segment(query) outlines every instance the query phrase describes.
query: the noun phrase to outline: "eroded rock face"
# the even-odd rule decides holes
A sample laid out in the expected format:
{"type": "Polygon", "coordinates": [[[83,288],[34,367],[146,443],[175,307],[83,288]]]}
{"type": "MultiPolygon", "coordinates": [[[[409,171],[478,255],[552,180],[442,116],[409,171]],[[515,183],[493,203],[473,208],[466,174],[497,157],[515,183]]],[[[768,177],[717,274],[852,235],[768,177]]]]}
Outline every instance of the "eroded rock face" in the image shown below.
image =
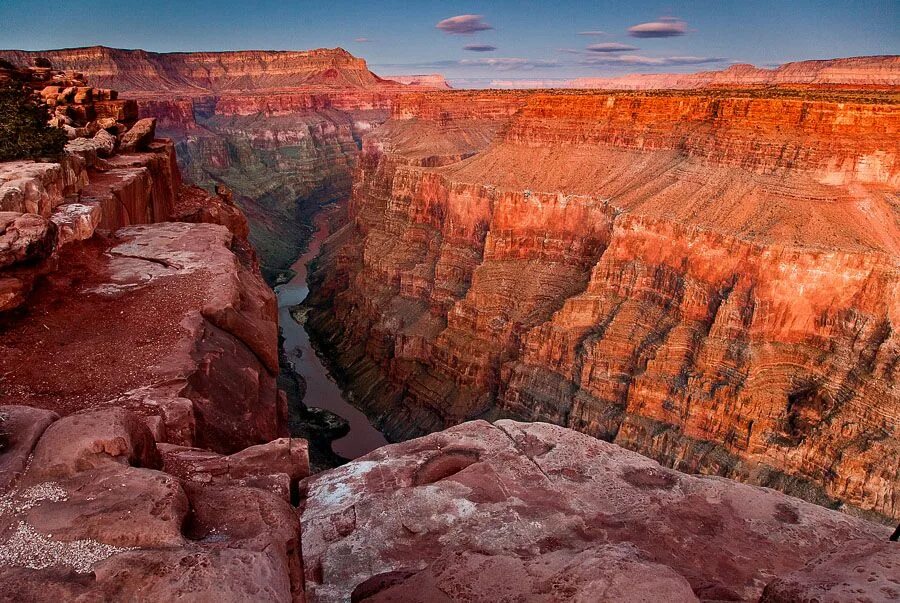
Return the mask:
{"type": "MultiPolygon", "coordinates": [[[[428,76],[399,81],[380,78],[368,70],[365,61],[340,49],[293,52],[248,52],[162,54],[96,47],[43,53],[56,67],[80,72],[91,86],[110,86],[126,92],[129,100],[94,101],[103,107],[103,118],[111,115],[109,104],[130,102],[134,107],[121,105],[122,112],[140,107],[141,117],[158,119],[158,132],[177,141],[179,162],[188,182],[209,189],[222,183],[234,190],[236,201],[248,214],[251,240],[259,254],[267,277],[273,280],[279,270],[289,267],[305,244],[310,216],[323,205],[344,199],[350,194],[352,174],[362,136],[385,121],[395,98],[413,90],[447,89],[446,81],[428,76]]],[[[35,54],[22,52],[0,52],[0,56],[17,64],[29,64],[35,54]]]]}
{"type": "MultiPolygon", "coordinates": [[[[297,481],[309,474],[306,442],[286,438],[286,400],[277,388],[277,324],[274,294],[261,280],[255,256],[246,239],[246,220],[223,189],[216,197],[182,186],[171,143],[142,136],[141,151],[121,155],[112,135],[103,130],[92,137],[75,138],[60,164],[16,162],[0,166],[9,203],[31,204],[38,213],[0,212],[0,310],[6,310],[5,282],[20,283],[16,311],[0,314],[0,589],[0,600],[108,600],[155,599],[303,601],[302,565],[299,552],[299,522],[290,501],[297,499],[297,481]],[[158,221],[180,218],[183,211],[192,223],[158,221]]],[[[89,92],[76,90],[72,99],[88,100],[89,92]]]]}
{"type": "Polygon", "coordinates": [[[334,353],[355,394],[393,438],[403,439],[486,414],[554,422],[614,441],[679,469],[715,474],[775,487],[823,504],[844,504],[893,517],[900,516],[897,438],[900,408],[897,335],[900,241],[894,195],[899,182],[895,104],[722,92],[705,94],[607,94],[435,93],[409,95],[395,106],[392,120],[367,138],[357,172],[348,225],[327,242],[315,274],[308,325],[334,353]]]}
{"type": "MultiPolygon", "coordinates": [[[[846,551],[868,575],[886,585],[896,578],[896,566],[880,557],[890,530],[765,489],[714,477],[696,477],[678,473],[625,449],[558,426],[500,421],[493,425],[478,420],[405,443],[385,447],[347,465],[306,479],[301,485],[306,495],[301,514],[307,593],[309,601],[496,600],[519,597],[537,601],[568,600],[756,600],[775,576],[803,574],[806,563],[828,551],[846,551]]],[[[833,585],[821,591],[836,593],[841,587],[833,585]]]]}

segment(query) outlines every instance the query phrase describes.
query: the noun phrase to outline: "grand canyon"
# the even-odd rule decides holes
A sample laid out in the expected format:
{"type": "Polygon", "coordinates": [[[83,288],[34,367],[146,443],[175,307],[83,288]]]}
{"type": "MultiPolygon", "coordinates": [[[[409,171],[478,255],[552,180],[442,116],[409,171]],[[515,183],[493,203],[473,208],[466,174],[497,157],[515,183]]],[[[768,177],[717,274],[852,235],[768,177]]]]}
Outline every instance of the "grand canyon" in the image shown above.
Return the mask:
{"type": "MultiPolygon", "coordinates": [[[[674,71],[576,75],[544,88],[466,88],[421,64],[376,69],[344,49],[153,52],[96,45],[56,50],[0,50],[0,85],[46,113],[42,126],[64,138],[64,148],[0,163],[0,601],[764,601],[900,601],[900,325],[900,56],[886,54],[674,71]]],[[[438,21],[440,35],[472,38],[495,29],[476,14],[438,21]]],[[[689,26],[669,17],[628,29],[632,38],[688,36],[689,26]]],[[[639,64],[624,44],[605,42],[587,50],[639,64]]]]}

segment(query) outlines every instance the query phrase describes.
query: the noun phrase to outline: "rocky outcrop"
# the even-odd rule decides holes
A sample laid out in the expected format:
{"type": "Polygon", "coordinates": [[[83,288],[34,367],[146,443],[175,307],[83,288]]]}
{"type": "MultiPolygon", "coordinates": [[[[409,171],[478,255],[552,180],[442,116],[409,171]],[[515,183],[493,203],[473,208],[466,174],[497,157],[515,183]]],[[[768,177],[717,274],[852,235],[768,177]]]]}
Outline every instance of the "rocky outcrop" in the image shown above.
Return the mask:
{"type": "MultiPolygon", "coordinates": [[[[154,138],[154,122],[103,122],[94,115],[71,125],[75,135],[58,163],[19,161],[0,165],[0,319],[0,601],[178,599],[303,601],[298,519],[291,503],[297,500],[297,482],[310,473],[306,442],[288,437],[286,399],[275,383],[278,372],[277,310],[274,295],[261,279],[255,254],[247,241],[247,222],[224,187],[214,196],[182,184],[171,142],[154,138]]],[[[92,111],[91,96],[83,91],[80,106],[92,111]]]]}
{"type": "Polygon", "coordinates": [[[669,470],[644,457],[577,432],[552,425],[477,421],[402,444],[384,447],[345,466],[311,477],[300,484],[306,498],[301,506],[302,543],[308,600],[313,603],[349,601],[501,601],[505,600],[640,601],[756,601],[765,590],[766,601],[806,600],[799,593],[822,600],[840,600],[841,595],[867,593],[873,601],[896,597],[900,568],[890,556],[889,529],[766,490],[715,477],[696,477],[669,470]]]}
{"type": "Polygon", "coordinates": [[[786,63],[772,69],[758,68],[749,64],[736,64],[720,71],[708,71],[689,74],[630,74],[625,76],[609,78],[578,78],[567,83],[566,87],[629,90],[664,89],[688,89],[729,86],[734,87],[778,86],[789,87],[805,86],[884,89],[889,90],[900,85],[900,56],[863,56],[849,58],[803,61],[786,63]]]}
{"type": "Polygon", "coordinates": [[[619,443],[682,470],[720,475],[774,487],[819,503],[900,516],[897,433],[900,411],[897,326],[900,235],[893,196],[900,181],[896,158],[898,113],[894,104],[722,91],[705,94],[486,94],[481,104],[469,93],[411,94],[394,108],[394,118],[367,138],[356,176],[348,225],[331,238],[316,269],[308,322],[358,399],[395,440],[418,435],[481,415],[556,422],[619,443]],[[459,117],[444,108],[459,98],[459,117]]]}

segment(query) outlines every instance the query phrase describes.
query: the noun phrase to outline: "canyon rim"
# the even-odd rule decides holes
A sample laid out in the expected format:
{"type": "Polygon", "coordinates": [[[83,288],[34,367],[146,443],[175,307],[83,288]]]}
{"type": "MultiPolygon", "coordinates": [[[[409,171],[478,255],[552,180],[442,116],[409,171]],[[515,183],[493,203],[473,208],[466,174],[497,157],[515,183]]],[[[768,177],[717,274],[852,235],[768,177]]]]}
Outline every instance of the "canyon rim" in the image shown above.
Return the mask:
{"type": "Polygon", "coordinates": [[[349,2],[247,7],[221,0],[211,10],[125,0],[115,16],[97,1],[73,0],[59,19],[14,0],[1,10],[0,85],[0,601],[592,602],[597,601],[900,601],[900,254],[900,61],[896,3],[724,3],[714,10],[678,5],[675,17],[651,3],[535,5],[525,13],[503,1],[474,14],[428,3],[402,9],[349,2]]]}

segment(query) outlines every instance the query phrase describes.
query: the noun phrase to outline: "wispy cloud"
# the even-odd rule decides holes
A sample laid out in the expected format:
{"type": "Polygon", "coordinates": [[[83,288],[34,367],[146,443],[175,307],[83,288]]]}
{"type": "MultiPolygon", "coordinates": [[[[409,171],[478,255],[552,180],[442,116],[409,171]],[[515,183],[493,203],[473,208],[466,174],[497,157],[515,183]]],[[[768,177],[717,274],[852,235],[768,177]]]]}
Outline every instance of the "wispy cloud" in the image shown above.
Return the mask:
{"type": "Polygon", "coordinates": [[[609,35],[607,32],[599,30],[590,30],[578,32],[578,35],[585,36],[602,36],[609,35]]]}
{"type": "Polygon", "coordinates": [[[480,31],[490,30],[494,28],[483,20],[483,15],[464,14],[444,19],[437,23],[435,27],[447,33],[454,34],[471,34],[480,31]]]}
{"type": "Polygon", "coordinates": [[[608,43],[604,43],[592,44],[586,47],[586,50],[593,53],[613,53],[638,50],[638,48],[631,45],[614,42],[610,42],[608,43]]]}
{"type": "Polygon", "coordinates": [[[368,43],[372,41],[370,38],[364,37],[358,37],[354,39],[354,42],[361,43],[368,43]]]}
{"type": "Polygon", "coordinates": [[[653,66],[658,67],[673,66],[696,65],[725,62],[727,59],[716,57],[680,56],[651,57],[642,55],[626,54],[627,55],[591,56],[585,56],[578,63],[582,65],[603,66],[653,66]]]}
{"type": "Polygon", "coordinates": [[[489,52],[497,50],[496,46],[485,44],[472,44],[464,46],[464,50],[476,52],[489,52]]]}
{"type": "Polygon", "coordinates": [[[687,32],[687,22],[673,17],[662,17],[656,21],[643,23],[631,27],[627,30],[630,36],[640,38],[664,38],[685,35],[687,32]]]}

